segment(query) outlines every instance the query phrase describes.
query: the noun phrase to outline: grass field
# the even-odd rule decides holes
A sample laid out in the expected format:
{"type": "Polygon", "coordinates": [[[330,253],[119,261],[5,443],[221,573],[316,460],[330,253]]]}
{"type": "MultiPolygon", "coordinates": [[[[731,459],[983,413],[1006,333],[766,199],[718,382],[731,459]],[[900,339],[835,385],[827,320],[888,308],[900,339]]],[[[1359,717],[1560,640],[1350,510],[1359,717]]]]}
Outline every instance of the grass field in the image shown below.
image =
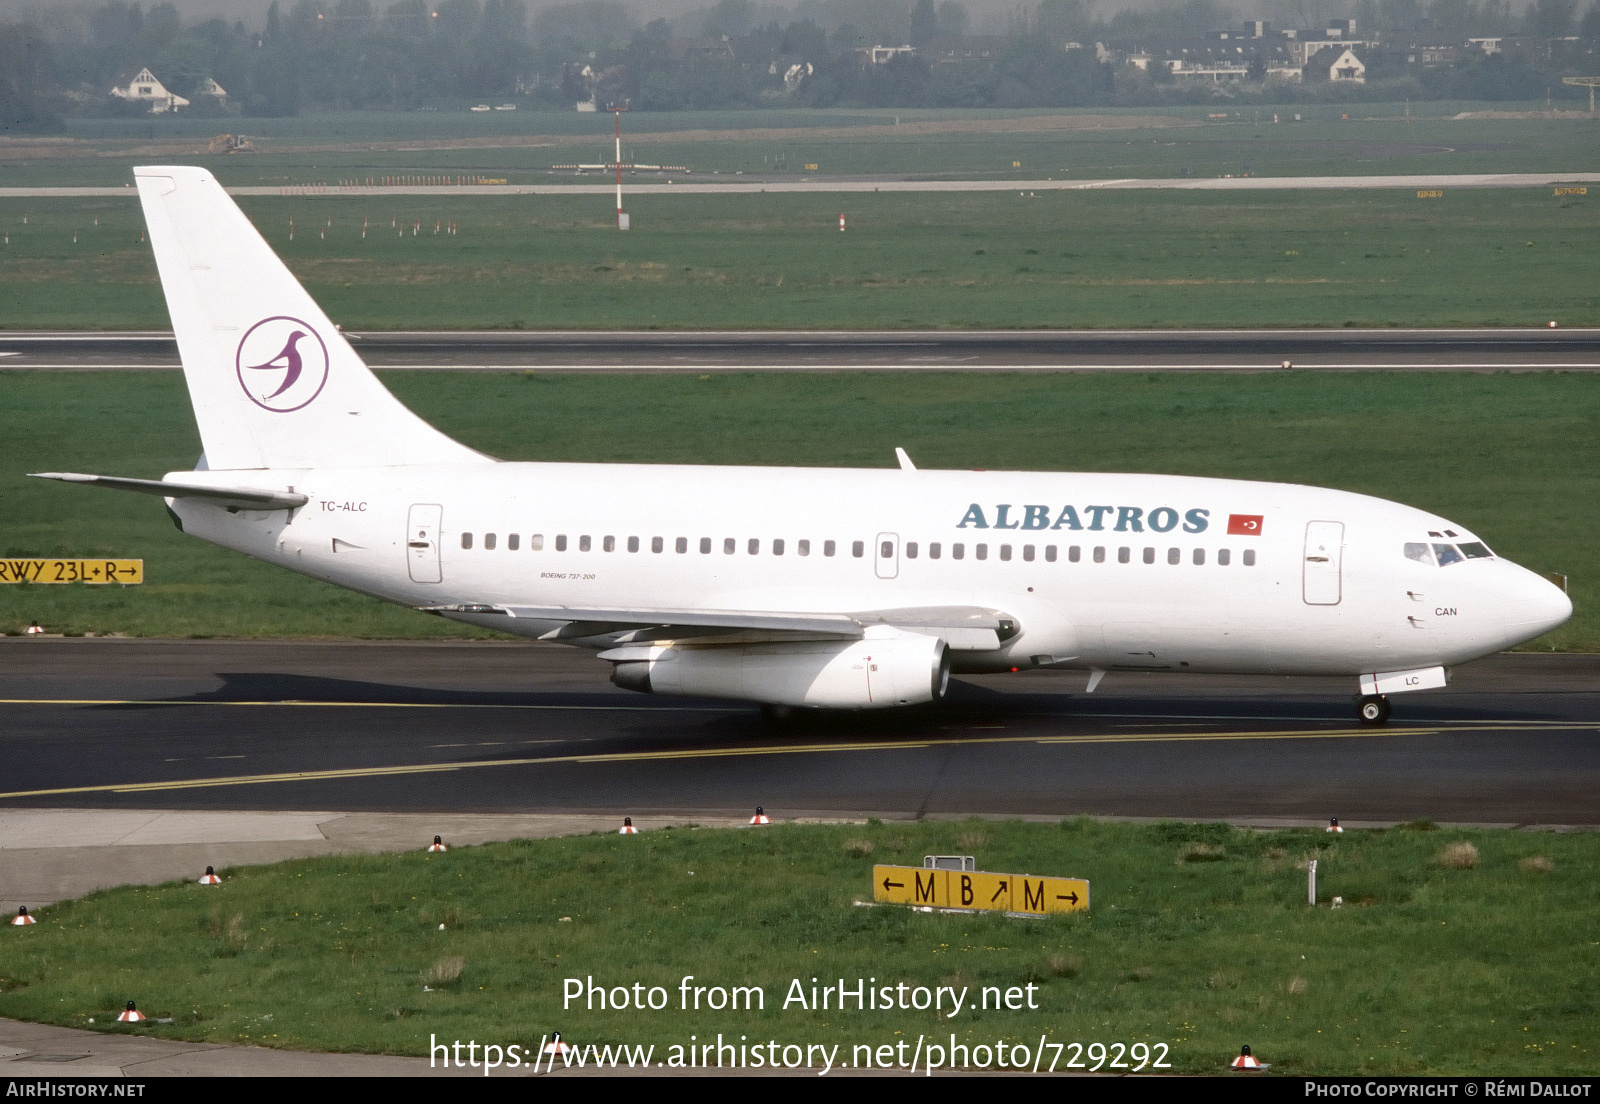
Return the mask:
{"type": "Polygon", "coordinates": [[[1048,1046],[1041,1069],[1097,1063],[1090,1045],[1142,1047],[1172,1073],[1219,1072],[1245,1043],[1279,1075],[1592,1075],[1597,1005],[1592,883],[1600,836],[1412,827],[1328,837],[1320,830],[1250,832],[1216,824],[1117,825],[1078,819],[1051,826],[971,821],[714,831],[685,829],[500,844],[452,851],[308,860],[228,871],[220,888],[184,883],[109,891],[42,911],[39,924],[0,940],[0,1015],[106,1030],[127,999],[170,1023],[139,1026],[140,1035],[282,1047],[428,1055],[430,1039],[533,1048],[552,1030],[575,1044],[655,1045],[655,1063],[696,1041],[839,1047],[834,1064],[862,1065],[865,1046],[967,1045],[967,1065],[994,1067],[998,1045],[1048,1046]],[[897,907],[866,909],[873,863],[920,866],[924,853],[974,854],[978,869],[1088,878],[1092,911],[1053,919],[918,914],[897,907]],[[968,993],[962,1012],[812,1007],[816,987],[948,987],[968,993]],[[601,1010],[567,998],[567,979],[604,988],[660,987],[659,1010],[601,1010]],[[681,985],[761,990],[759,1008],[684,1010],[681,985]],[[1036,1007],[974,1009],[985,987],[1028,994],[1036,1007]],[[1308,907],[1304,861],[1318,859],[1318,907],[1308,907]]]}
{"type": "MultiPolygon", "coordinates": [[[[1540,104],[1438,102],[1296,105],[1274,108],[1183,107],[1085,112],[992,110],[810,111],[793,110],[630,114],[624,122],[624,160],[688,166],[697,174],[782,171],[815,175],[874,173],[1035,179],[1253,175],[1594,171],[1596,120],[1570,114],[1552,118],[1540,104]],[[1483,118],[1487,106],[1501,117],[1483,118]]],[[[336,113],[291,119],[171,119],[77,120],[65,139],[0,148],[8,185],[123,184],[131,164],[174,161],[207,164],[228,184],[297,184],[393,174],[476,173],[517,183],[548,182],[554,164],[612,160],[613,118],[571,112],[462,113],[336,113]],[[255,155],[209,155],[207,141],[221,130],[245,133],[261,148],[255,155]]]]}
{"type": "MultiPolygon", "coordinates": [[[[615,232],[610,197],[245,197],[242,206],[334,319],[349,329],[434,328],[851,328],[1505,326],[1600,324],[1600,243],[1594,199],[1523,190],[1450,190],[1438,199],[1419,199],[1414,192],[1075,192],[849,195],[639,196],[630,202],[633,230],[615,232]]],[[[0,199],[0,284],[6,328],[166,328],[165,310],[135,199],[0,199]]]]}
{"type": "MultiPolygon", "coordinates": [[[[392,372],[384,379],[408,405],[455,437],[504,459],[891,467],[894,447],[903,445],[923,468],[1147,471],[1309,483],[1365,492],[1435,511],[1474,529],[1499,553],[1536,570],[1567,573],[1577,611],[1571,623],[1531,647],[1600,651],[1600,552],[1593,537],[1592,504],[1600,500],[1594,431],[1600,384],[1589,374],[954,374],[639,375],[598,377],[528,373],[392,372]]],[[[141,556],[148,580],[142,587],[12,586],[0,587],[0,630],[18,632],[33,617],[55,630],[145,635],[409,637],[472,632],[276,570],[178,534],[154,500],[22,478],[29,471],[86,471],[149,477],[191,467],[199,451],[181,376],[172,372],[0,373],[0,489],[9,510],[0,555],[141,556]]]]}

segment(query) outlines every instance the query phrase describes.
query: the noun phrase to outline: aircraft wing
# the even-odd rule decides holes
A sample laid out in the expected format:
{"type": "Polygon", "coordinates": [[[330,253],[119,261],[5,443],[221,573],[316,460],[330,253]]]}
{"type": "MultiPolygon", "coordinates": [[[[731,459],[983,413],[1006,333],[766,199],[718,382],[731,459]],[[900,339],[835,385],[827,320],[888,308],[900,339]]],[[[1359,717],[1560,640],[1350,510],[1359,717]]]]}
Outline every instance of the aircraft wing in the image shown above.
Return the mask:
{"type": "Polygon", "coordinates": [[[544,639],[565,641],[609,636],[611,644],[647,644],[659,641],[695,638],[705,642],[748,642],[806,639],[861,639],[872,626],[884,626],[942,638],[953,651],[991,651],[1018,633],[1017,621],[1000,611],[979,607],[925,607],[830,614],[820,613],[694,609],[609,609],[565,606],[459,605],[429,608],[429,612],[479,621],[480,616],[567,622],[563,627],[544,635],[544,639]]]}
{"type": "Polygon", "coordinates": [[[307,495],[292,491],[216,486],[204,486],[167,481],[73,473],[31,473],[31,477],[135,492],[169,498],[200,498],[221,506],[254,510],[290,510],[306,504],[309,500],[307,495]]]}

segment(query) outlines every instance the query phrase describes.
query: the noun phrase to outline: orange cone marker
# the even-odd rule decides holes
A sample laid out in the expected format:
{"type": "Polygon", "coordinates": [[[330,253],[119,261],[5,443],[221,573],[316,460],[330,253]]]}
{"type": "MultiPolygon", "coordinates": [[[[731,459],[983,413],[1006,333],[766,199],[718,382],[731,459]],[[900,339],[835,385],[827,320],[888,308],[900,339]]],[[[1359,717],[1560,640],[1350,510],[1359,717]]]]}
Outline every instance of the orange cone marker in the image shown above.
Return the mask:
{"type": "Polygon", "coordinates": [[[208,865],[203,876],[198,880],[198,884],[207,885],[214,885],[221,884],[221,880],[219,876],[215,874],[213,867],[208,865]]]}
{"type": "Polygon", "coordinates": [[[623,825],[619,830],[619,834],[630,835],[637,834],[637,830],[633,824],[630,817],[625,817],[623,825]]]}
{"type": "Polygon", "coordinates": [[[762,806],[756,808],[755,814],[749,821],[749,825],[766,825],[770,823],[770,819],[765,815],[762,806]]]}
{"type": "Polygon", "coordinates": [[[147,1017],[136,1009],[134,1000],[127,1001],[126,1009],[117,1017],[117,1022],[135,1023],[144,1021],[147,1017]]]}
{"type": "Polygon", "coordinates": [[[1343,834],[1344,829],[1340,826],[1336,817],[1330,819],[1326,832],[1336,834],[1343,834]]]}
{"type": "Polygon", "coordinates": [[[35,924],[37,920],[28,913],[26,906],[20,906],[16,917],[11,922],[11,926],[23,926],[35,924]]]}
{"type": "Polygon", "coordinates": [[[1230,1068],[1234,1070],[1253,1071],[1258,1071],[1270,1068],[1268,1064],[1261,1063],[1252,1056],[1250,1046],[1244,1045],[1241,1049],[1240,1056],[1233,1061],[1230,1068]]]}
{"type": "Polygon", "coordinates": [[[436,835],[432,843],[427,849],[428,852],[445,852],[449,849],[442,841],[441,837],[436,835]]]}

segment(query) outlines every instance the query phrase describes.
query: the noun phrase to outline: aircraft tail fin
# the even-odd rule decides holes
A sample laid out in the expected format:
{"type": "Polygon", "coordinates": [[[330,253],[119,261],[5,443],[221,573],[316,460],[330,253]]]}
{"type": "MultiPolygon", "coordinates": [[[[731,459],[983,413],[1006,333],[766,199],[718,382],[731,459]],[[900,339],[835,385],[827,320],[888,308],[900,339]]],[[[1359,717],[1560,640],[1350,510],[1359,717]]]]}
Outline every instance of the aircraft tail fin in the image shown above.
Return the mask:
{"type": "Polygon", "coordinates": [[[214,469],[361,467],[486,462],[490,459],[438,432],[404,406],[380,382],[209,172],[195,167],[139,167],[134,173],[205,453],[204,466],[214,469]]]}

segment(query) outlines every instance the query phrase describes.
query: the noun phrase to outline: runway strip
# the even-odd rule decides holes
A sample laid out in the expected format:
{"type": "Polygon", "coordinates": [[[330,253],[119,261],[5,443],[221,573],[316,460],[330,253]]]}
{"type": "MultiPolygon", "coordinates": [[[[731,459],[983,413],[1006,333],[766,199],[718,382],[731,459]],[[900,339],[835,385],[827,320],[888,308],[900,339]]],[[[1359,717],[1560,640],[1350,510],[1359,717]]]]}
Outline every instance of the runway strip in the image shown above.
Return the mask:
{"type": "MultiPolygon", "coordinates": [[[[1020,180],[947,180],[816,178],[713,181],[676,176],[664,182],[646,182],[630,177],[625,186],[630,194],[672,194],[717,195],[777,193],[839,194],[864,193],[1034,192],[1076,190],[1311,190],[1553,187],[1557,185],[1600,183],[1600,172],[1557,172],[1553,173],[1444,174],[1280,177],[1236,176],[1213,178],[1127,178],[1082,180],[1048,179],[1020,180]]],[[[306,184],[278,186],[243,186],[224,189],[233,196],[350,196],[444,195],[465,196],[571,195],[611,195],[616,183],[573,183],[508,185],[384,186],[306,184]]],[[[117,187],[0,187],[0,198],[136,197],[131,186],[117,187]]]]}

